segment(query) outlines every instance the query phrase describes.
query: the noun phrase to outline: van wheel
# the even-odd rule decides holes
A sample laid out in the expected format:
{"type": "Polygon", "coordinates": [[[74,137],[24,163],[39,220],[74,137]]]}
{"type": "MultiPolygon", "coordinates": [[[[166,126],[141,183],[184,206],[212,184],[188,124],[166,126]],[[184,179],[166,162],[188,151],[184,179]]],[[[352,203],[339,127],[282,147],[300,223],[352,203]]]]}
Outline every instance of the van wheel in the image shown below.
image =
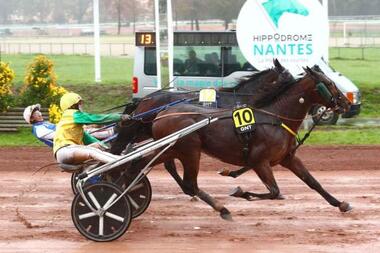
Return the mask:
{"type": "MultiPolygon", "coordinates": [[[[318,125],[335,125],[337,122],[339,118],[339,115],[336,113],[332,111],[329,111],[325,113],[319,122],[318,125]]],[[[316,123],[321,114],[327,108],[324,106],[318,105],[320,106],[315,106],[312,111],[312,116],[313,114],[312,120],[313,118],[314,123],[316,123]]]]}

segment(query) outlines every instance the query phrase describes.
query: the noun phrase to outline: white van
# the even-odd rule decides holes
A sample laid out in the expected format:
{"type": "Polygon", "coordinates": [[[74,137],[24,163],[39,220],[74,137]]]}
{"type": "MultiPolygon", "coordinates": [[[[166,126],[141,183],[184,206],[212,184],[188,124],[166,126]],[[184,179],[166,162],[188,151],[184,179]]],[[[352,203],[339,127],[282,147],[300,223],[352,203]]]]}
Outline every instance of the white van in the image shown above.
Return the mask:
{"type": "MultiPolygon", "coordinates": [[[[241,77],[249,75],[258,70],[248,63],[240,51],[237,42],[235,31],[215,32],[190,32],[174,32],[174,55],[173,59],[174,77],[173,83],[174,87],[198,90],[203,88],[212,87],[216,88],[225,87],[231,87],[235,86],[241,77]]],[[[157,84],[156,69],[156,57],[155,36],[155,32],[136,32],[136,46],[134,66],[134,74],[132,82],[133,99],[137,100],[159,89],[157,84]]],[[[348,79],[332,69],[327,63],[321,60],[320,67],[337,85],[340,90],[349,98],[353,105],[350,112],[343,115],[343,117],[351,117],[360,113],[360,93],[357,87],[348,79]]],[[[333,113],[326,113],[322,119],[321,124],[335,124],[339,116],[333,113]]],[[[316,106],[310,113],[314,114],[325,108],[316,106]]]]}

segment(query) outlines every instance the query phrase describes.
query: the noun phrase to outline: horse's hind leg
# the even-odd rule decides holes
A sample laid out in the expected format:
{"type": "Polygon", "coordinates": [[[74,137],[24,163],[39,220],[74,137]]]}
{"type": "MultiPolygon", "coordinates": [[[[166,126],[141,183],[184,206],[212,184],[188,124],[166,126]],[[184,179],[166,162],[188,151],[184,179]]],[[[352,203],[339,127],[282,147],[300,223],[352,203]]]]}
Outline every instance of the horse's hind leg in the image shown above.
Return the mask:
{"type": "Polygon", "coordinates": [[[343,202],[338,201],[338,200],[331,195],[325,190],[323,188],[320,184],[308,171],[303,164],[300,159],[295,156],[291,156],[289,155],[286,159],[285,158],[281,164],[281,165],[289,169],[295,174],[303,181],[312,189],[316,190],[323,198],[333,206],[338,207],[339,207],[340,211],[342,212],[346,212],[352,209],[348,203],[343,201],[343,202]]]}
{"type": "Polygon", "coordinates": [[[253,200],[253,198],[266,199],[282,199],[284,198],[280,195],[280,191],[275,179],[273,173],[272,169],[269,164],[262,164],[264,165],[255,166],[254,170],[266,187],[269,191],[269,193],[261,193],[245,192],[239,187],[238,187],[232,191],[231,196],[244,198],[248,200],[253,200]]]}
{"type": "Polygon", "coordinates": [[[218,172],[219,174],[223,176],[227,176],[231,177],[236,178],[243,174],[251,169],[250,167],[243,167],[239,169],[234,171],[231,171],[227,169],[224,169],[218,172]]]}

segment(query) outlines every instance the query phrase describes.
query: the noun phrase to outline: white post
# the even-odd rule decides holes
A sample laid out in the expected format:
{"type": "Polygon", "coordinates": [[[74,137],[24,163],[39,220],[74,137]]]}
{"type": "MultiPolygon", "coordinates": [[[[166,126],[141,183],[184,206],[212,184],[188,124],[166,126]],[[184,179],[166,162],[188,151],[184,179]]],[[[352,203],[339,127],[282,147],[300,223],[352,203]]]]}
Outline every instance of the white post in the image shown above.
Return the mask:
{"type": "Polygon", "coordinates": [[[167,0],[167,13],[168,33],[168,59],[169,77],[170,87],[174,87],[174,83],[173,66],[174,43],[173,28],[173,21],[172,6],[172,2],[171,0],[167,0]]]}
{"type": "Polygon", "coordinates": [[[95,82],[97,83],[101,82],[101,76],[100,47],[100,37],[99,18],[99,0],[93,0],[93,9],[94,35],[94,48],[95,78],[95,82]]]}
{"type": "MultiPolygon", "coordinates": [[[[322,5],[324,8],[326,17],[329,21],[328,4],[328,0],[322,0],[322,5]]],[[[324,54],[323,57],[328,63],[329,59],[329,43],[330,39],[329,37],[331,36],[328,36],[328,40],[327,41],[328,45],[327,49],[324,54]]],[[[328,22],[329,28],[329,32],[330,30],[330,22],[328,22]]]]}
{"type": "Polygon", "coordinates": [[[347,44],[347,38],[346,35],[347,37],[346,30],[346,22],[343,22],[343,46],[346,46],[347,44]]]}
{"type": "Polygon", "coordinates": [[[160,25],[159,4],[159,0],[155,0],[155,25],[156,43],[156,53],[157,71],[157,88],[160,89],[161,89],[161,56],[160,37],[160,25]]]}

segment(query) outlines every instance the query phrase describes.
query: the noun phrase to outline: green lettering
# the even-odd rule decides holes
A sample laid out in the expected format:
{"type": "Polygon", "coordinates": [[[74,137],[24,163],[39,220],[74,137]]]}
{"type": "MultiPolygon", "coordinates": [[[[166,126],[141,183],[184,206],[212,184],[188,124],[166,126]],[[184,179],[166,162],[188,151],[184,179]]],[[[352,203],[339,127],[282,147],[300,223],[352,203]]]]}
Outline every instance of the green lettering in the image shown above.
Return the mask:
{"type": "Polygon", "coordinates": [[[264,51],[263,45],[261,43],[260,47],[261,46],[260,48],[258,44],[257,46],[255,43],[254,48],[254,55],[263,55],[264,51]]]}
{"type": "Polygon", "coordinates": [[[266,55],[274,55],[274,50],[272,45],[268,45],[266,52],[266,55]]]}

